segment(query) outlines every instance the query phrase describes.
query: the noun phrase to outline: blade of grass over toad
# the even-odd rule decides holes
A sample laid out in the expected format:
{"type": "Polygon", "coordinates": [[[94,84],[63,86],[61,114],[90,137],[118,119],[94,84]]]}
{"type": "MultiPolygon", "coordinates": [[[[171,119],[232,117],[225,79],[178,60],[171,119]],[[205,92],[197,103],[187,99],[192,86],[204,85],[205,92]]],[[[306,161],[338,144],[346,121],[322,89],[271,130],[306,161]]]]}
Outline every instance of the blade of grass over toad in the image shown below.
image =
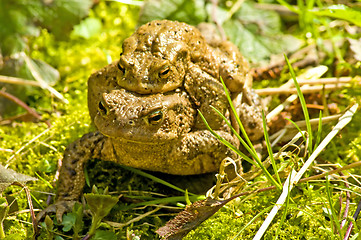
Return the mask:
{"type": "MultiPolygon", "coordinates": [[[[154,181],[169,187],[174,189],[183,193],[186,193],[186,191],[172,184],[165,181],[150,174],[144,172],[138,169],[137,169],[127,166],[122,165],[123,168],[125,169],[133,172],[144,177],[146,177],[153,180],[154,181]]],[[[188,192],[188,194],[193,196],[197,196],[198,195],[188,192]]]]}
{"type": "MultiPolygon", "coordinates": [[[[258,157],[255,149],[254,148],[252,143],[248,137],[248,136],[238,115],[237,111],[236,111],[229,93],[227,88],[221,76],[220,78],[221,82],[223,86],[224,90],[226,94],[227,99],[230,105],[232,111],[240,128],[241,132],[249,146],[254,154],[252,154],[252,156],[254,155],[258,157]]],[[[259,158],[258,160],[260,161],[259,158]]]]}
{"type": "Polygon", "coordinates": [[[209,125],[207,121],[199,110],[198,111],[198,112],[205,124],[207,128],[212,134],[213,135],[225,145],[235,152],[237,154],[243,158],[247,161],[252,164],[256,164],[253,161],[238,149],[226,140],[217,134],[209,125]]]}
{"type": "Polygon", "coordinates": [[[305,100],[299,85],[297,81],[295,73],[286,55],[284,54],[285,59],[289,68],[290,73],[293,79],[295,87],[296,87],[298,96],[301,104],[305,119],[306,123],[307,130],[309,137],[309,144],[308,146],[309,150],[309,154],[313,153],[312,152],[312,139],[313,141],[312,134],[312,130],[311,126],[308,112],[305,100]]]}
{"type": "Polygon", "coordinates": [[[266,121],[264,112],[262,109],[262,117],[263,123],[264,135],[267,148],[267,150],[269,155],[270,161],[271,159],[272,166],[278,182],[277,188],[280,190],[282,189],[282,184],[279,176],[277,167],[273,154],[271,144],[269,138],[269,137],[267,129],[266,121]]]}
{"type": "MultiPolygon", "coordinates": [[[[229,122],[223,115],[222,113],[212,106],[211,106],[225,121],[227,124],[229,126],[239,139],[239,140],[245,144],[244,146],[249,152],[255,160],[257,163],[258,167],[260,167],[265,174],[268,179],[277,189],[281,190],[282,186],[279,184],[277,182],[267,170],[263,165],[261,159],[259,159],[258,155],[252,151],[250,149],[246,143],[244,143],[244,141],[234,129],[229,122]]],[[[236,148],[231,144],[229,143],[232,147],[232,151],[234,148],[238,150],[239,151],[235,151],[236,153],[250,163],[256,165],[256,164],[243,153],[236,148]],[[238,154],[241,153],[242,155],[238,154]]],[[[206,119],[204,117],[200,111],[198,111],[202,119],[206,125],[209,131],[214,135],[214,134],[218,134],[214,132],[208,124],[206,119]]],[[[219,140],[220,136],[218,137],[219,140]]],[[[227,146],[229,145],[224,144],[227,146]]],[[[266,124],[265,121],[264,124],[266,124]]]]}
{"type": "MultiPolygon", "coordinates": [[[[258,156],[253,153],[253,152],[244,140],[240,137],[239,133],[235,130],[231,124],[220,111],[215,108],[216,107],[210,106],[213,110],[217,112],[218,115],[222,117],[228,126],[236,136],[249,153],[251,154],[253,158],[257,158],[258,156]]],[[[249,163],[256,164],[251,159],[247,157],[251,162],[249,163]]],[[[201,118],[203,116],[202,114],[201,118]]]]}
{"type": "MultiPolygon", "coordinates": [[[[226,96],[232,111],[234,115],[242,133],[248,144],[248,147],[247,145],[239,135],[237,132],[236,136],[240,139],[240,141],[249,152],[262,170],[265,174],[268,179],[273,185],[279,189],[282,189],[281,185],[276,181],[263,165],[261,160],[257,154],[257,153],[245,130],[236,110],[233,104],[231,97],[225,84],[222,78],[223,77],[220,77],[226,96]]],[[[227,125],[231,127],[232,131],[235,132],[234,129],[225,118],[218,110],[213,107],[212,107],[222,118],[226,120],[227,125]]],[[[201,116],[204,122],[205,121],[206,121],[203,116],[201,116]]]]}

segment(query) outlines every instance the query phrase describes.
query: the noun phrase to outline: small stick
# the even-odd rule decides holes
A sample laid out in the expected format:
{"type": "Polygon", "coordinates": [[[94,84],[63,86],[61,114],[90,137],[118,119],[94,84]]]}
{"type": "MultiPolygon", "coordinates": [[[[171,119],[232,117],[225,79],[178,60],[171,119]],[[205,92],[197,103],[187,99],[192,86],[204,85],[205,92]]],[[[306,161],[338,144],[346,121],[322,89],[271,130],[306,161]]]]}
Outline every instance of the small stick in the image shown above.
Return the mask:
{"type": "Polygon", "coordinates": [[[26,85],[38,87],[41,87],[41,84],[39,82],[27,79],[18,78],[16,77],[12,77],[8,76],[0,75],[0,82],[12,84],[22,85],[26,85]]]}
{"type": "MultiPolygon", "coordinates": [[[[344,83],[341,83],[337,84],[328,84],[321,86],[302,86],[301,91],[305,94],[319,92],[323,90],[333,91],[334,90],[340,89],[346,86],[346,84],[344,83]]],[[[265,89],[256,89],[255,92],[260,96],[264,95],[289,94],[294,94],[298,91],[294,88],[289,89],[277,88],[267,88],[265,89]]]]}
{"type": "MultiPolygon", "coordinates": [[[[354,77],[356,78],[349,77],[333,78],[329,78],[313,79],[309,80],[301,79],[297,81],[301,85],[307,85],[305,84],[312,85],[325,85],[323,86],[304,86],[301,89],[303,93],[309,93],[318,92],[324,89],[327,90],[334,90],[339,89],[343,87],[348,83],[352,82],[354,80],[359,84],[361,84],[361,77],[359,76],[354,77]]],[[[277,88],[273,88],[257,89],[255,90],[258,95],[264,95],[285,94],[290,94],[297,93],[297,90],[294,88],[286,89],[286,88],[282,86],[277,88]]]]}
{"type": "Polygon", "coordinates": [[[0,96],[2,96],[11,101],[15,103],[26,110],[26,111],[37,119],[41,120],[41,116],[33,109],[31,108],[25,103],[16,97],[11,94],[8,93],[2,90],[0,90],[0,96]]]}

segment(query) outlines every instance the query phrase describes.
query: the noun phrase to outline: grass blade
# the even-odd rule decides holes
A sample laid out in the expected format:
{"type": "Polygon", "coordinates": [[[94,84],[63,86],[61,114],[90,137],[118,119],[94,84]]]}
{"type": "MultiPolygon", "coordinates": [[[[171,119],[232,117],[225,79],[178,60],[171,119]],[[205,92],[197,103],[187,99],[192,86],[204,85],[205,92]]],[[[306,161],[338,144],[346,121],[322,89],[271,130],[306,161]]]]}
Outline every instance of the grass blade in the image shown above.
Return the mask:
{"type": "Polygon", "coordinates": [[[331,219],[332,219],[331,223],[333,227],[332,226],[332,230],[335,226],[336,228],[336,232],[340,234],[340,239],[342,238],[341,233],[340,224],[337,218],[337,214],[334,208],[334,206],[332,198],[332,192],[331,194],[332,189],[329,183],[329,179],[327,175],[326,178],[326,188],[327,198],[329,203],[329,207],[331,212],[331,219]]]}
{"type": "Polygon", "coordinates": [[[282,189],[281,185],[281,181],[278,173],[278,169],[273,155],[271,144],[269,138],[268,132],[267,129],[265,115],[263,110],[262,113],[262,118],[263,122],[264,134],[266,144],[269,157],[271,161],[273,169],[279,184],[277,188],[280,190],[282,189]]]}
{"type": "Polygon", "coordinates": [[[238,125],[239,125],[240,130],[248,145],[252,151],[253,152],[252,157],[253,155],[257,156],[256,158],[258,158],[255,148],[254,150],[254,148],[252,143],[248,137],[243,125],[233,104],[233,103],[227,88],[222,78],[222,76],[220,79],[227,97],[228,102],[235,117],[238,125]]]}
{"type": "MultiPolygon", "coordinates": [[[[231,125],[227,119],[218,110],[213,107],[212,108],[225,120],[226,124],[230,127],[232,131],[237,137],[254,159],[259,167],[260,167],[265,174],[267,178],[277,189],[281,190],[282,186],[276,181],[263,165],[261,160],[258,156],[253,144],[248,137],[236,111],[226,86],[221,77],[222,84],[226,93],[227,98],[230,106],[239,126],[242,133],[247,142],[247,144],[240,136],[231,125]]],[[[219,136],[216,132],[212,130],[204,117],[200,111],[198,111],[208,130],[218,139],[224,144],[235,152],[244,159],[252,164],[256,164],[252,160],[227,141],[219,136]]],[[[265,125],[265,119],[264,122],[265,125]]]]}
{"type": "Polygon", "coordinates": [[[212,134],[213,135],[220,141],[225,145],[235,152],[237,154],[243,158],[250,163],[254,165],[256,163],[243,153],[241,151],[226,140],[217,134],[209,125],[207,121],[201,112],[198,109],[198,112],[200,116],[204,122],[207,128],[212,134]]]}
{"type": "Polygon", "coordinates": [[[193,196],[196,196],[196,194],[190,193],[172,184],[165,181],[150,174],[142,171],[138,169],[137,169],[127,166],[122,165],[122,169],[123,168],[130,171],[135,173],[144,177],[146,177],[154,181],[159,183],[176,190],[182,192],[182,193],[186,193],[193,196]]]}
{"type": "Polygon", "coordinates": [[[313,142],[311,123],[310,125],[310,120],[306,104],[305,100],[299,85],[297,81],[295,73],[286,55],[284,55],[286,61],[289,68],[290,73],[293,79],[295,87],[296,87],[298,96],[301,104],[305,119],[306,123],[307,131],[309,135],[309,144],[308,146],[309,150],[309,154],[313,153],[312,152],[312,140],[313,142]]]}

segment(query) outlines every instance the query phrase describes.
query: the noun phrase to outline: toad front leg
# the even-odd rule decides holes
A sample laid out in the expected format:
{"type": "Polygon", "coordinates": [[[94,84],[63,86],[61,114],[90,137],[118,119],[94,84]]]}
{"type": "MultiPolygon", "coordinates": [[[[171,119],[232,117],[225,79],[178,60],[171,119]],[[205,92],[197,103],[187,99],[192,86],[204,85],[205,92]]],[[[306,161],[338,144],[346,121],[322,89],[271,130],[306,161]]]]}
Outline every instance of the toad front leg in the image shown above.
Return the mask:
{"type": "Polygon", "coordinates": [[[57,219],[61,222],[63,213],[71,210],[74,204],[79,198],[82,192],[85,183],[84,172],[84,166],[89,159],[96,158],[103,158],[103,155],[107,155],[109,153],[104,150],[107,143],[107,138],[99,132],[94,132],[83,135],[83,137],[70,144],[65,151],[64,156],[60,170],[56,202],[40,212],[37,218],[40,219],[46,214],[55,211],[57,219]]]}
{"type": "MultiPolygon", "coordinates": [[[[189,68],[189,73],[185,77],[185,83],[184,85],[186,90],[195,103],[199,111],[203,114],[211,128],[216,130],[221,128],[224,125],[223,118],[216,113],[212,108],[213,107],[225,115],[229,107],[226,95],[222,85],[217,79],[213,77],[208,73],[204,71],[196,65],[192,64],[189,68]]],[[[195,127],[199,129],[204,129],[206,128],[202,119],[198,114],[196,121],[195,127]]]]}

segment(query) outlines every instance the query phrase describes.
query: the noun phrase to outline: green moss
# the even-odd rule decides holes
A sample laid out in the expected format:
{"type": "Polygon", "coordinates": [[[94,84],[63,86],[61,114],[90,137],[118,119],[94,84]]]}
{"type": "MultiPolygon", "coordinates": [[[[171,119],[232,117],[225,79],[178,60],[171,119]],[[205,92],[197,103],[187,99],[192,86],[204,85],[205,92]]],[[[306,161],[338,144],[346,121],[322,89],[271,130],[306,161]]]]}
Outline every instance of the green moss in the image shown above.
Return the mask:
{"type": "MultiPolygon", "coordinates": [[[[29,55],[33,58],[45,61],[59,70],[62,79],[53,87],[58,91],[68,100],[70,104],[65,104],[54,98],[45,90],[38,88],[34,90],[34,95],[28,103],[32,107],[41,113],[43,120],[48,120],[52,128],[48,128],[44,122],[34,123],[27,122],[15,123],[11,126],[1,126],[0,131],[1,148],[7,151],[1,151],[0,158],[0,163],[4,165],[9,163],[9,167],[19,172],[33,176],[37,174],[52,184],[57,166],[67,145],[84,134],[93,130],[88,113],[87,104],[87,79],[91,73],[118,58],[121,51],[121,44],[124,38],[130,35],[134,30],[136,24],[139,8],[117,3],[107,3],[102,1],[89,12],[89,16],[98,18],[103,22],[102,31],[99,38],[84,39],[80,37],[72,36],[65,41],[57,41],[53,35],[46,30],[42,30],[40,36],[30,40],[29,55]]],[[[5,228],[8,239],[31,238],[32,234],[32,229],[31,225],[12,220],[5,220],[5,228]],[[16,234],[17,238],[11,237],[16,234]]],[[[41,205],[45,206],[47,195],[39,192],[52,191],[47,184],[39,180],[28,184],[34,197],[38,200],[41,205]]],[[[17,195],[20,209],[28,209],[25,194],[17,195]]],[[[5,193],[10,194],[14,191],[18,191],[20,187],[9,187],[5,193]]],[[[25,221],[30,221],[29,214],[25,214],[25,221]]],[[[16,219],[23,219],[18,213],[16,219]]],[[[35,203],[35,208],[41,207],[35,203]]]]}
{"type": "MultiPolygon", "coordinates": [[[[278,213],[265,234],[263,239],[275,239],[276,234],[279,239],[331,239],[335,237],[332,232],[332,223],[323,212],[322,207],[327,208],[329,207],[327,202],[325,188],[319,188],[316,186],[308,186],[302,183],[298,189],[304,189],[303,194],[296,189],[291,193],[292,199],[287,214],[286,220],[279,230],[280,221],[284,208],[278,213]]],[[[187,235],[186,239],[194,239],[201,240],[210,239],[214,240],[229,239],[251,239],[256,233],[265,219],[266,214],[262,215],[243,231],[239,232],[247,224],[261,211],[265,208],[273,205],[279,196],[274,190],[265,194],[260,194],[248,197],[248,199],[237,199],[228,204],[224,207],[211,218],[201,224],[201,226],[187,235]]],[[[356,209],[356,207],[354,204],[349,211],[353,213],[356,209]]],[[[338,197],[335,193],[333,201],[337,203],[338,197]]]]}

